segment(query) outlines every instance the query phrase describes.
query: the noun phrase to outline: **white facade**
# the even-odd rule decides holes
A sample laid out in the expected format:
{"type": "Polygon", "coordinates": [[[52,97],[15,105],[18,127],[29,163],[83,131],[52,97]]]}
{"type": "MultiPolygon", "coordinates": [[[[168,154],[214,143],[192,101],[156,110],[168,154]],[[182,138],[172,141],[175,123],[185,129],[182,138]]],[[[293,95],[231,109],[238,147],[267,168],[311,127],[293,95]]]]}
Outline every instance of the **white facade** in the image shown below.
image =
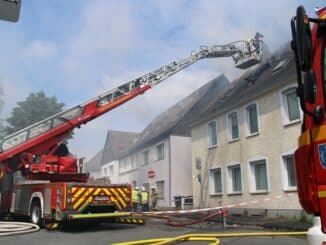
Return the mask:
{"type": "Polygon", "coordinates": [[[155,187],[159,195],[158,205],[162,207],[174,207],[173,196],[188,196],[192,195],[192,181],[191,158],[191,137],[186,137],[176,136],[170,135],[170,136],[160,141],[154,143],[147,147],[145,147],[119,160],[119,172],[118,181],[121,183],[129,183],[135,186],[143,186],[150,191],[150,187],[155,187]],[[149,180],[147,175],[148,171],[154,171],[155,175],[154,179],[149,180]]]}
{"type": "Polygon", "coordinates": [[[101,166],[101,177],[108,177],[110,180],[112,184],[122,184],[119,182],[118,175],[118,170],[119,164],[118,160],[116,160],[105,164],[101,166]]]}

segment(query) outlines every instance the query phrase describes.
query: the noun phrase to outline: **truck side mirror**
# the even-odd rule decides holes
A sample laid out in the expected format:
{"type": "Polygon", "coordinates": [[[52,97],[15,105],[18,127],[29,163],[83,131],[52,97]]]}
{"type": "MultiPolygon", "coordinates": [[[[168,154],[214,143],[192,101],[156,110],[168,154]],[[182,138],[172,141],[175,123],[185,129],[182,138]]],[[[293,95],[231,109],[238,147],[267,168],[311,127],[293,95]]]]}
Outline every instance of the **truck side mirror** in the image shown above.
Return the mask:
{"type": "Polygon", "coordinates": [[[309,71],[311,67],[312,63],[312,42],[311,31],[309,23],[309,19],[305,12],[305,10],[303,6],[299,6],[297,9],[296,16],[296,44],[298,53],[299,63],[300,69],[305,72],[309,71]]]}
{"type": "Polygon", "coordinates": [[[304,77],[304,100],[309,103],[315,103],[316,93],[316,79],[315,74],[313,70],[308,70],[310,71],[305,72],[304,77]]]}

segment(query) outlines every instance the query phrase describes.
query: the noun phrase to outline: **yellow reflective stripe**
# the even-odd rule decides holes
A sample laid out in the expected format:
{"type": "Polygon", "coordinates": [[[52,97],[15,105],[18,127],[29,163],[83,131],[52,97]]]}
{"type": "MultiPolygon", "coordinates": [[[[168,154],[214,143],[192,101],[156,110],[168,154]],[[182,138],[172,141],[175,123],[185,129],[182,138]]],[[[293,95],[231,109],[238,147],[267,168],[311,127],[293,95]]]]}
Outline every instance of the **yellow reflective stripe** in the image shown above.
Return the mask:
{"type": "Polygon", "coordinates": [[[326,125],[322,125],[322,126],[314,128],[311,130],[312,140],[313,141],[318,141],[325,140],[326,138],[326,125]]]}
{"type": "Polygon", "coordinates": [[[108,190],[108,189],[106,190],[110,193],[111,199],[118,207],[119,209],[123,209],[122,208],[118,201],[114,195],[112,195],[111,190],[113,193],[113,189],[108,190]]]}
{"type": "Polygon", "coordinates": [[[300,135],[299,140],[298,138],[298,143],[299,147],[311,144],[309,130],[306,131],[300,135]]]}
{"type": "Polygon", "coordinates": [[[125,199],[126,198],[126,194],[119,188],[116,190],[120,193],[120,197],[121,196],[125,199]]]}
{"type": "Polygon", "coordinates": [[[120,209],[124,208],[126,205],[126,204],[125,200],[123,200],[116,191],[116,190],[112,188],[111,190],[110,188],[111,193],[112,191],[115,196],[117,200],[116,199],[116,203],[120,209]],[[122,208],[119,202],[120,201],[122,203],[123,207],[122,208]]]}
{"type": "Polygon", "coordinates": [[[74,199],[78,199],[79,197],[85,189],[86,188],[81,187],[72,198],[74,201],[74,199]]]}
{"type": "Polygon", "coordinates": [[[319,191],[318,193],[318,197],[321,198],[325,198],[326,196],[326,191],[319,191]]]}
{"type": "MultiPolygon", "coordinates": [[[[80,197],[77,202],[73,205],[73,209],[76,210],[81,203],[84,202],[85,198],[84,197],[80,197]]],[[[81,208],[77,209],[80,210],[80,209],[81,208]]]]}
{"type": "Polygon", "coordinates": [[[122,212],[120,213],[102,213],[84,214],[73,214],[69,215],[70,218],[75,219],[79,219],[96,218],[114,217],[129,216],[131,215],[130,212],[122,212]]]}
{"type": "Polygon", "coordinates": [[[312,144],[311,143],[311,141],[314,142],[323,141],[321,140],[326,140],[326,125],[321,125],[323,126],[312,128],[314,129],[308,130],[307,130],[301,134],[298,140],[298,143],[299,147],[312,144]],[[310,131],[311,133],[311,140],[310,137],[310,131]]]}

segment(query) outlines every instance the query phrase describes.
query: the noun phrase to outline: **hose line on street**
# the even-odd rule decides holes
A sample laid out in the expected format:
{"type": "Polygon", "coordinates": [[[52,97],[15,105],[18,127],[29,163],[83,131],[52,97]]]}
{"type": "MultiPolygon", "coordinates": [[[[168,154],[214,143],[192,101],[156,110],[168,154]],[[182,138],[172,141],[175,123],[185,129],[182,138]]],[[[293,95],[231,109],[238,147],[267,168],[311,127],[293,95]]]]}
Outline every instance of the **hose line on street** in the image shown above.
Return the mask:
{"type": "Polygon", "coordinates": [[[38,231],[40,228],[38,225],[30,223],[20,222],[2,222],[1,220],[0,225],[0,236],[6,236],[13,235],[24,234],[38,231]]]}
{"type": "Polygon", "coordinates": [[[249,233],[203,233],[187,234],[179,236],[172,238],[160,238],[143,240],[127,242],[115,243],[112,245],[144,245],[142,244],[162,245],[173,244],[178,242],[193,241],[211,241],[210,245],[211,244],[219,245],[220,243],[219,238],[240,237],[247,237],[270,236],[303,236],[307,235],[307,232],[253,232],[249,233]]]}

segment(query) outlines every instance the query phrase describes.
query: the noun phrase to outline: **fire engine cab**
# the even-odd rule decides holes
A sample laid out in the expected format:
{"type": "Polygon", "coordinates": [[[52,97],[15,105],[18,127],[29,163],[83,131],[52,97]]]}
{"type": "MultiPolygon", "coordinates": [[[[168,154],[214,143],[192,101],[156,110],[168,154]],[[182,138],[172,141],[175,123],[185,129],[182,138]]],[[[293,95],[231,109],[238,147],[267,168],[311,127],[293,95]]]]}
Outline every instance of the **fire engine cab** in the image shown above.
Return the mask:
{"type": "Polygon", "coordinates": [[[298,141],[298,148],[295,153],[298,193],[301,204],[305,211],[316,216],[321,216],[322,230],[326,234],[326,49],[325,45],[326,39],[326,7],[316,11],[318,18],[311,18],[307,16],[303,6],[298,6],[296,15],[291,21],[292,37],[292,47],[295,53],[298,83],[297,93],[299,97],[301,107],[304,114],[301,134],[298,141]],[[313,23],[312,30],[309,23],[313,23]]]}

